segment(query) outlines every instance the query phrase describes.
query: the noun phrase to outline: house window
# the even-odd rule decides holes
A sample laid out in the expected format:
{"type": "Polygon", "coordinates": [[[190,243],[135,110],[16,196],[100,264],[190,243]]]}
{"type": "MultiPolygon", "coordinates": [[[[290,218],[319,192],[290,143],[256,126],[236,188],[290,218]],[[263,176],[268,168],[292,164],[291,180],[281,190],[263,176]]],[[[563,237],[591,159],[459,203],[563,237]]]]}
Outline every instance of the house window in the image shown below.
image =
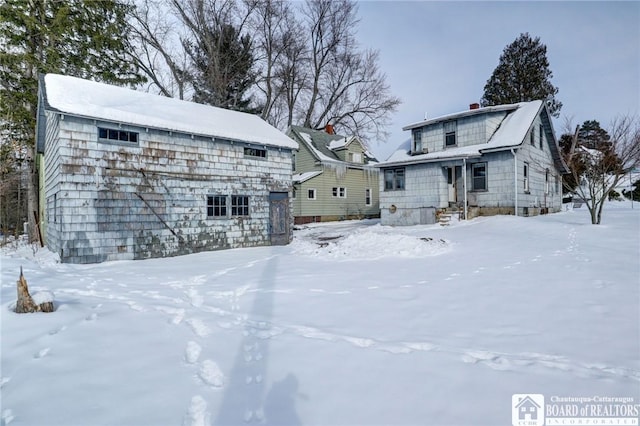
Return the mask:
{"type": "Polygon", "coordinates": [[[365,191],[365,205],[367,206],[371,206],[372,204],[372,199],[371,190],[370,188],[366,188],[365,191]]]}
{"type": "Polygon", "coordinates": [[[349,160],[354,163],[362,163],[362,154],[360,153],[356,153],[350,152],[349,155],[349,160]]]}
{"type": "Polygon", "coordinates": [[[523,177],[524,175],[524,190],[525,192],[529,192],[529,164],[526,162],[524,162],[523,177]]]}
{"type": "Polygon", "coordinates": [[[266,158],[267,154],[267,153],[266,149],[257,148],[251,147],[245,147],[244,150],[244,155],[249,157],[262,158],[266,158]]]}
{"type": "Polygon", "coordinates": [[[421,153],[423,149],[422,146],[422,129],[414,129],[413,132],[414,152],[421,153]]]}
{"type": "Polygon", "coordinates": [[[107,128],[98,127],[98,136],[100,140],[105,141],[111,141],[127,143],[138,143],[138,133],[136,132],[107,128]]]}
{"type": "Polygon", "coordinates": [[[539,126],[539,146],[542,151],[543,149],[543,126],[541,123],[539,126]]]}
{"type": "Polygon", "coordinates": [[[308,189],[308,199],[313,200],[317,199],[316,198],[316,189],[312,188],[310,189],[308,189]]]}
{"type": "Polygon", "coordinates": [[[487,163],[473,163],[472,166],[472,190],[477,191],[482,191],[487,190],[487,163]]]}
{"type": "Polygon", "coordinates": [[[537,128],[533,127],[531,128],[531,132],[529,132],[529,142],[531,142],[531,145],[536,146],[536,129],[537,128]]]}
{"type": "Polygon", "coordinates": [[[345,187],[333,187],[332,189],[332,193],[333,197],[344,198],[346,198],[346,194],[347,192],[345,187]]]}
{"type": "Polygon", "coordinates": [[[447,147],[456,145],[456,139],[457,121],[449,121],[444,123],[445,141],[445,146],[447,147]]]}
{"type": "Polygon", "coordinates": [[[559,179],[557,175],[555,175],[555,194],[560,193],[559,179]]]}
{"type": "Polygon", "coordinates": [[[545,171],[545,194],[548,194],[549,192],[549,171],[547,168],[545,171]]]}
{"type": "Polygon", "coordinates": [[[207,217],[210,218],[227,217],[227,196],[214,195],[216,196],[207,196],[207,217]]]}
{"type": "Polygon", "coordinates": [[[249,216],[249,196],[244,196],[233,195],[231,198],[231,216],[249,216]]]}
{"type": "Polygon", "coordinates": [[[399,168],[397,169],[386,169],[384,173],[385,181],[385,190],[405,190],[405,168],[399,168]]]}

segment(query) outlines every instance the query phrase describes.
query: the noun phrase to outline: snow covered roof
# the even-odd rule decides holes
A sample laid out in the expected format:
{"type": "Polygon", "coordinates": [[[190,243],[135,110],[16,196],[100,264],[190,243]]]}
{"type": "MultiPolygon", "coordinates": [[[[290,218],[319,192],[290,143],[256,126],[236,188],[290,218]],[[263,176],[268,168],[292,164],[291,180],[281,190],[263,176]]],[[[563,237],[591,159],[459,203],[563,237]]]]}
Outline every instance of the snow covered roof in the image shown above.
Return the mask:
{"type": "MultiPolygon", "coordinates": [[[[497,112],[508,111],[516,109],[523,103],[517,103],[513,104],[508,104],[465,110],[437,117],[430,119],[426,119],[406,126],[401,130],[410,130],[439,122],[451,120],[463,117],[467,117],[492,112],[497,112]]],[[[542,102],[540,101],[532,101],[535,102],[542,102]]]]}
{"type": "Polygon", "coordinates": [[[513,148],[522,144],[532,124],[543,107],[543,101],[536,101],[482,108],[474,110],[470,110],[466,113],[457,113],[403,127],[407,130],[432,124],[442,121],[474,115],[478,115],[478,111],[483,112],[507,111],[508,113],[496,131],[486,143],[454,148],[422,154],[414,155],[410,153],[411,140],[404,141],[393,154],[385,161],[378,165],[383,166],[401,164],[419,163],[461,158],[478,157],[487,152],[495,151],[513,148]]]}
{"type": "Polygon", "coordinates": [[[298,149],[298,144],[283,133],[256,115],[190,102],[68,76],[47,73],[44,77],[43,91],[46,108],[71,115],[107,121],[210,137],[249,142],[271,146],[298,149]]]}
{"type": "Polygon", "coordinates": [[[308,172],[296,174],[295,173],[292,177],[293,182],[296,183],[302,183],[315,177],[323,173],[321,172],[323,171],[310,171],[312,172],[308,172]]]}
{"type": "MultiPolygon", "coordinates": [[[[304,142],[315,157],[320,161],[332,163],[344,163],[334,151],[348,146],[352,141],[357,140],[356,136],[347,137],[335,134],[329,134],[322,130],[315,130],[299,126],[291,126],[289,132],[304,142]]],[[[364,156],[369,160],[367,164],[362,165],[372,164],[378,160],[363,146],[364,156]]]]}

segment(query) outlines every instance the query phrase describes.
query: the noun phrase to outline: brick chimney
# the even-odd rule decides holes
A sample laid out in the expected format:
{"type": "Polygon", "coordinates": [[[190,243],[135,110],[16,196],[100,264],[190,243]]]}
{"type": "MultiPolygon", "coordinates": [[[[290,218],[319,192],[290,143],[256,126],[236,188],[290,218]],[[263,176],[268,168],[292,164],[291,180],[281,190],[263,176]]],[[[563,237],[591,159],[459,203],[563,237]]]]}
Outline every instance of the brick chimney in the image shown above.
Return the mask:
{"type": "Polygon", "coordinates": [[[326,133],[332,135],[334,134],[334,129],[333,125],[329,124],[326,124],[325,129],[326,133]]]}
{"type": "Polygon", "coordinates": [[[480,107],[479,103],[472,103],[469,105],[469,109],[472,110],[479,109],[480,107]]]}

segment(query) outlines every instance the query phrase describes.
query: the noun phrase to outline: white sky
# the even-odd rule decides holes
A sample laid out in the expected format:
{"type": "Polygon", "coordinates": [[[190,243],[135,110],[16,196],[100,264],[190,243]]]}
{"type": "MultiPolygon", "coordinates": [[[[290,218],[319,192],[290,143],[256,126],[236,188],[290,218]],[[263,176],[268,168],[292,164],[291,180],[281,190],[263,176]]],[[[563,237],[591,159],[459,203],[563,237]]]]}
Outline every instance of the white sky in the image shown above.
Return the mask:
{"type": "Polygon", "coordinates": [[[426,114],[430,117],[461,111],[481,98],[487,80],[497,65],[503,49],[525,31],[547,45],[547,56],[553,76],[551,82],[560,89],[556,98],[564,104],[559,117],[554,123],[557,137],[563,133],[565,117],[573,118],[573,126],[591,119],[598,120],[605,129],[616,114],[637,114],[640,110],[640,2],[503,2],[360,1],[358,37],[362,47],[378,49],[380,53],[380,67],[385,72],[393,93],[404,101],[394,116],[387,143],[371,143],[372,151],[382,161],[410,134],[401,130],[403,126],[423,119],[426,114]]]}

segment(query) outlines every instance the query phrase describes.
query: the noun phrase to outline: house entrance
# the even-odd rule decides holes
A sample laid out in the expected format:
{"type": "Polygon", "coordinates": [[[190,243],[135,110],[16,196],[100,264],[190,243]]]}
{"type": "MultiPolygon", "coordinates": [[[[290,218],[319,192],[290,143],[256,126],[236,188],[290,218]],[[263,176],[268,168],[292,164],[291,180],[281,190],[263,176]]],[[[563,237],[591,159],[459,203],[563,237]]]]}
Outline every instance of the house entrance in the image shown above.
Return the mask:
{"type": "Polygon", "coordinates": [[[457,204],[458,201],[462,199],[463,195],[462,168],[461,166],[457,166],[453,167],[448,167],[447,170],[448,196],[448,200],[449,204],[457,204]]]}
{"type": "Polygon", "coordinates": [[[269,227],[270,241],[271,245],[285,245],[289,243],[289,203],[288,194],[285,192],[271,192],[269,195],[269,227]]]}

